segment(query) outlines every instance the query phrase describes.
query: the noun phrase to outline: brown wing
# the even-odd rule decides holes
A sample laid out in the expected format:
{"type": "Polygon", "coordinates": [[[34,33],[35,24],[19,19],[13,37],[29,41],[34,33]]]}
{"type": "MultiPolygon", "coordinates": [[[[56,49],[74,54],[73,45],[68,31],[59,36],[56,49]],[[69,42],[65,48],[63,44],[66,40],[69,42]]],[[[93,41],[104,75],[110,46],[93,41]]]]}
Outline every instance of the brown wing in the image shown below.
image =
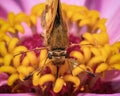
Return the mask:
{"type": "Polygon", "coordinates": [[[46,45],[50,46],[52,48],[59,48],[61,47],[66,48],[66,47],[68,44],[68,40],[67,27],[66,23],[63,19],[63,17],[61,9],[61,4],[59,0],[47,0],[46,6],[44,11],[42,15],[42,25],[44,29],[45,35],[46,45]]]}
{"type": "Polygon", "coordinates": [[[41,24],[44,30],[48,30],[49,29],[50,30],[52,28],[53,24],[57,11],[58,4],[58,0],[46,0],[46,4],[45,9],[42,14],[41,20],[41,24]]]}

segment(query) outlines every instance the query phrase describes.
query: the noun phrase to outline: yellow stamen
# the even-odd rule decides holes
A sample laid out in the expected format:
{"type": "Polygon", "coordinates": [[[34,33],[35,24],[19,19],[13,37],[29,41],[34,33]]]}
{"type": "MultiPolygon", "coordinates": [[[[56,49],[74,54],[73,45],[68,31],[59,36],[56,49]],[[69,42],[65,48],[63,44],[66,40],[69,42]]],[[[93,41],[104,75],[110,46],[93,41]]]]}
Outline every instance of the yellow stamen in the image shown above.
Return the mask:
{"type": "Polygon", "coordinates": [[[19,38],[12,38],[10,42],[9,41],[8,50],[10,52],[12,52],[16,46],[19,40],[17,39],[19,38]]]}
{"type": "Polygon", "coordinates": [[[0,18],[0,25],[4,25],[6,22],[6,21],[0,18]]]}
{"type": "Polygon", "coordinates": [[[9,36],[5,35],[3,36],[3,40],[6,40],[4,41],[9,43],[11,40],[11,38],[9,36]]]}
{"type": "Polygon", "coordinates": [[[24,22],[28,24],[29,27],[30,25],[30,21],[29,16],[28,16],[24,13],[20,12],[22,13],[18,13],[15,17],[14,20],[16,24],[21,24],[19,23],[24,22]]]}
{"type": "Polygon", "coordinates": [[[0,58],[0,63],[2,64],[4,60],[3,58],[0,58]]]}
{"type": "Polygon", "coordinates": [[[115,63],[117,64],[112,64],[111,67],[115,69],[120,70],[120,63],[115,63]]]}
{"type": "Polygon", "coordinates": [[[46,64],[50,69],[51,71],[51,73],[55,75],[57,71],[57,69],[55,65],[54,64],[53,65],[51,61],[50,63],[46,64]]]}
{"type": "Polygon", "coordinates": [[[23,81],[24,83],[24,78],[27,76],[23,75],[25,74],[19,73],[19,80],[23,81]]]}
{"type": "Polygon", "coordinates": [[[83,38],[87,40],[87,42],[88,40],[90,44],[94,44],[95,42],[95,41],[92,34],[91,34],[87,32],[86,32],[83,34],[83,38]]]}
{"type": "Polygon", "coordinates": [[[7,50],[5,42],[0,42],[0,53],[3,57],[4,56],[7,54],[7,50]]]}
{"type": "MultiPolygon", "coordinates": [[[[13,59],[13,63],[14,67],[18,67],[19,66],[21,62],[19,61],[21,61],[21,57],[22,53],[20,52],[24,52],[27,51],[27,48],[23,46],[19,46],[15,48],[14,47],[13,54],[15,57],[13,59]]],[[[23,65],[24,65],[24,64],[23,63],[23,65]]]]}
{"type": "Polygon", "coordinates": [[[15,27],[16,30],[22,33],[24,33],[24,27],[22,25],[18,24],[16,24],[15,27]]]}
{"type": "Polygon", "coordinates": [[[58,75],[59,74],[61,76],[68,72],[70,70],[69,65],[67,61],[66,60],[64,64],[60,66],[59,71],[58,75]]]}
{"type": "Polygon", "coordinates": [[[23,53],[27,51],[27,48],[24,46],[17,46],[13,51],[13,55],[17,55],[17,54],[21,55],[19,53],[23,52],[23,53]]]}
{"type": "Polygon", "coordinates": [[[87,45],[91,46],[89,45],[91,45],[89,41],[85,40],[84,40],[80,42],[80,46],[87,45]]]}
{"type": "MultiPolygon", "coordinates": [[[[45,49],[41,50],[40,55],[40,65],[39,63],[40,67],[44,66],[45,61],[47,57],[48,52],[46,51],[48,50],[45,49]]],[[[46,63],[47,63],[47,62],[46,61],[46,63]]]]}
{"type": "MultiPolygon", "coordinates": [[[[21,65],[26,66],[28,66],[30,64],[29,60],[27,56],[26,55],[22,61],[21,65]]],[[[15,61],[16,62],[17,61],[17,57],[15,61]]],[[[19,59],[18,57],[18,61],[19,63],[19,59]]],[[[17,67],[19,65],[18,63],[17,67]]],[[[14,64],[16,64],[15,62],[14,64]]]]}
{"type": "Polygon", "coordinates": [[[111,47],[112,52],[113,56],[115,54],[119,54],[120,46],[120,42],[119,41],[114,43],[113,43],[111,47]]]}
{"type": "Polygon", "coordinates": [[[120,61],[120,54],[114,54],[116,55],[112,55],[109,60],[109,62],[108,60],[109,64],[119,63],[120,61]]]}
{"type": "Polygon", "coordinates": [[[118,47],[116,48],[120,49],[120,41],[116,42],[111,46],[118,47]]]}
{"type": "Polygon", "coordinates": [[[22,75],[28,76],[30,72],[32,72],[34,70],[33,67],[28,66],[24,66],[22,65],[18,67],[17,70],[18,72],[24,74],[22,75]],[[26,72],[26,70],[27,70],[27,71],[26,72]]]}
{"type": "Polygon", "coordinates": [[[93,55],[96,56],[100,56],[101,54],[99,48],[95,47],[91,47],[90,49],[93,55]]]}
{"type": "Polygon", "coordinates": [[[9,26],[7,30],[8,32],[12,33],[16,33],[16,31],[13,27],[9,26]]]}
{"type": "Polygon", "coordinates": [[[93,67],[98,64],[102,62],[104,62],[104,57],[100,56],[96,56],[92,58],[91,58],[88,63],[87,65],[91,67],[93,67]]]}
{"type": "Polygon", "coordinates": [[[28,52],[27,55],[27,56],[29,60],[32,65],[36,65],[38,62],[38,60],[34,52],[30,51],[32,52],[28,52]]]}
{"type": "Polygon", "coordinates": [[[109,42],[109,40],[107,32],[103,32],[105,31],[101,32],[97,34],[93,34],[93,36],[96,42],[101,45],[108,44],[109,42]]]}
{"type": "Polygon", "coordinates": [[[41,16],[41,14],[43,11],[45,7],[45,4],[39,4],[35,6],[32,8],[31,14],[33,14],[37,16],[41,16]]]}
{"type": "Polygon", "coordinates": [[[108,68],[108,64],[104,63],[100,63],[102,64],[98,64],[100,65],[96,68],[95,73],[100,73],[106,71],[108,68]]]}
{"type": "Polygon", "coordinates": [[[10,24],[10,25],[14,26],[14,24],[15,14],[12,12],[8,14],[8,21],[10,24]]]}
{"type": "Polygon", "coordinates": [[[80,81],[78,77],[76,76],[68,75],[66,75],[63,77],[65,81],[68,81],[73,83],[74,85],[74,87],[78,87],[80,85],[80,81]]]}
{"type": "Polygon", "coordinates": [[[54,82],[55,81],[55,77],[51,74],[46,74],[42,76],[41,76],[39,80],[39,85],[41,85],[41,86],[45,84],[47,82],[54,82]]]}
{"type": "Polygon", "coordinates": [[[77,59],[80,63],[84,63],[83,58],[84,60],[84,57],[81,52],[77,51],[73,51],[70,53],[70,57],[72,57],[77,58],[77,59]]]}
{"type": "Polygon", "coordinates": [[[13,58],[13,63],[14,67],[18,67],[20,64],[20,59],[21,55],[19,55],[13,58]]]}
{"type": "Polygon", "coordinates": [[[16,72],[16,69],[14,67],[10,66],[1,66],[0,69],[0,73],[4,72],[9,73],[11,74],[16,72]]]}
{"type": "Polygon", "coordinates": [[[1,26],[1,32],[3,33],[7,32],[10,26],[8,23],[5,23],[5,24],[1,26]]]}
{"type": "Polygon", "coordinates": [[[19,77],[17,73],[15,73],[11,75],[8,79],[8,85],[10,86],[14,85],[13,84],[18,78],[19,77]]]}
{"type": "Polygon", "coordinates": [[[32,24],[36,25],[37,23],[37,19],[33,14],[32,16],[31,14],[30,19],[32,23],[32,24]]]}
{"type": "Polygon", "coordinates": [[[55,81],[55,85],[53,89],[54,92],[57,93],[61,91],[63,86],[64,86],[65,83],[63,79],[61,78],[57,78],[56,83],[55,81]]]}
{"type": "Polygon", "coordinates": [[[4,65],[10,65],[11,62],[13,58],[14,57],[10,54],[6,54],[4,57],[4,65]]]}
{"type": "Polygon", "coordinates": [[[79,74],[83,72],[85,72],[86,68],[87,67],[83,64],[80,64],[80,65],[76,67],[72,70],[72,74],[73,76],[77,76],[79,74]]]}
{"type": "Polygon", "coordinates": [[[39,80],[40,76],[39,72],[35,72],[33,75],[33,77],[32,81],[34,86],[38,86],[39,84],[39,80]]]}
{"type": "Polygon", "coordinates": [[[86,19],[82,20],[79,24],[80,27],[87,25],[91,22],[90,21],[89,19],[86,19]]]}
{"type": "Polygon", "coordinates": [[[82,48],[81,46],[81,50],[83,51],[84,58],[86,63],[91,57],[92,53],[90,50],[89,46],[84,46],[82,48]]]}

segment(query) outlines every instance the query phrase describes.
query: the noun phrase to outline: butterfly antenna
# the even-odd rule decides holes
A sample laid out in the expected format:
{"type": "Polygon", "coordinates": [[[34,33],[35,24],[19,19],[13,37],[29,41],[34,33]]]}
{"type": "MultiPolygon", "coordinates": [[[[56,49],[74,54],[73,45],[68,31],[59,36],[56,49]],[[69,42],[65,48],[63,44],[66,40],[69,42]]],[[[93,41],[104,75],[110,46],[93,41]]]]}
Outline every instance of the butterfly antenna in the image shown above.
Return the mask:
{"type": "Polygon", "coordinates": [[[41,71],[45,68],[46,62],[48,58],[48,56],[47,56],[42,67],[40,69],[37,75],[39,75],[41,71]]]}
{"type": "Polygon", "coordinates": [[[35,70],[26,77],[25,76],[24,80],[27,80],[31,78],[36,71],[39,71],[37,75],[41,74],[40,73],[45,67],[46,62],[48,58],[48,56],[47,56],[44,63],[42,67],[35,70]]]}
{"type": "Polygon", "coordinates": [[[90,75],[90,76],[95,77],[95,74],[94,73],[89,71],[90,70],[85,70],[85,69],[79,66],[78,67],[83,70],[90,75]]]}
{"type": "Polygon", "coordinates": [[[27,80],[31,78],[33,75],[33,73],[29,75],[22,80],[27,80]]]}
{"type": "Polygon", "coordinates": [[[24,51],[22,51],[14,55],[13,57],[15,57],[21,54],[27,53],[33,51],[40,50],[47,49],[47,47],[43,47],[39,48],[35,48],[30,50],[24,51]]]}

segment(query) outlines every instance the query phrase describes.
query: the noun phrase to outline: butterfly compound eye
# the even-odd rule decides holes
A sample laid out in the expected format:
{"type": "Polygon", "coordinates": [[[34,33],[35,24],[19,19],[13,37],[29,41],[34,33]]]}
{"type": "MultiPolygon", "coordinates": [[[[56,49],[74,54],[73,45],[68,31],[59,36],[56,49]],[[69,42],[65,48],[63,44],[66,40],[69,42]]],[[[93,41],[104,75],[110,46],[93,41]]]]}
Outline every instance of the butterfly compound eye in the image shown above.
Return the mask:
{"type": "Polygon", "coordinates": [[[50,53],[48,53],[48,58],[51,59],[52,59],[52,54],[50,53]]]}

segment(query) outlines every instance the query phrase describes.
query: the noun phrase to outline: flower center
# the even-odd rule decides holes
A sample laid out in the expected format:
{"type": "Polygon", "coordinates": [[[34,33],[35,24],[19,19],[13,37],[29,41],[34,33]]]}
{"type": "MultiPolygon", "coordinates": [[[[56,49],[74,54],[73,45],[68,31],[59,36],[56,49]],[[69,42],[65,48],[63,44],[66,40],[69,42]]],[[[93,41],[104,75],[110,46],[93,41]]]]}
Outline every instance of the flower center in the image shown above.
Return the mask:
{"type": "Polygon", "coordinates": [[[69,26],[70,32],[71,35],[74,30],[74,34],[69,36],[69,42],[70,48],[66,50],[69,54],[68,58],[65,60],[64,64],[60,65],[59,67],[52,63],[50,59],[46,59],[48,56],[48,52],[47,48],[42,48],[44,45],[43,41],[43,37],[39,34],[34,34],[37,29],[37,20],[41,15],[44,8],[44,4],[40,4],[33,7],[30,15],[29,16],[24,13],[15,14],[9,12],[7,20],[0,19],[0,26],[1,30],[0,41],[0,73],[4,72],[9,75],[8,81],[8,85],[13,87],[12,92],[19,92],[22,85],[23,86],[27,87],[24,78],[28,76],[33,78],[29,80],[30,84],[29,88],[34,90],[38,89],[49,93],[53,95],[51,96],[64,95],[75,94],[79,92],[91,92],[100,93],[103,86],[99,84],[104,81],[99,81],[107,71],[115,69],[116,70],[120,70],[120,52],[119,54],[120,46],[120,42],[116,42],[110,46],[108,36],[105,24],[106,20],[103,18],[101,19],[98,12],[94,10],[89,10],[85,7],[78,7],[80,6],[62,4],[63,12],[65,15],[66,20],[69,26]],[[32,31],[34,35],[31,37],[25,37],[23,41],[18,34],[25,33],[25,27],[21,24],[24,22],[29,26],[32,31]],[[91,77],[86,73],[91,73],[95,74],[95,78],[91,77]],[[41,50],[39,48],[40,54],[36,48],[35,50],[36,46],[42,49],[41,50]],[[25,55],[21,61],[22,56],[24,52],[25,55]],[[98,87],[94,87],[95,84],[98,87]],[[94,91],[91,91],[93,87],[94,91]],[[75,28],[72,29],[73,25],[75,28]]]}

